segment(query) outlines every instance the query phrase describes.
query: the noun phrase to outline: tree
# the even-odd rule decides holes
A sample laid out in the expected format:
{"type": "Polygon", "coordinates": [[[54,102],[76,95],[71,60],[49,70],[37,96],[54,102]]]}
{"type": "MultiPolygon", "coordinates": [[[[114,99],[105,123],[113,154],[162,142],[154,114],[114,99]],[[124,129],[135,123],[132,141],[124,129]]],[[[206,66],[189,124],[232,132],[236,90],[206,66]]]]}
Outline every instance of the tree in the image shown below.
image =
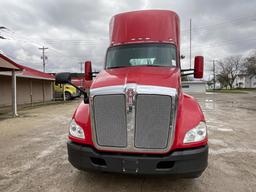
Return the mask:
{"type": "Polygon", "coordinates": [[[244,69],[244,72],[251,77],[254,77],[252,76],[256,75],[256,49],[252,54],[245,58],[244,67],[243,65],[244,69]]]}
{"type": "Polygon", "coordinates": [[[221,88],[226,88],[226,90],[229,84],[228,81],[229,83],[229,79],[227,74],[221,73],[222,74],[217,74],[216,77],[217,80],[220,84],[221,88]]]}
{"type": "Polygon", "coordinates": [[[208,87],[210,87],[214,84],[214,80],[212,79],[210,80],[208,80],[207,83],[208,87]]]}
{"type": "Polygon", "coordinates": [[[222,87],[226,87],[227,88],[229,86],[231,90],[233,88],[233,84],[241,69],[242,65],[242,61],[241,56],[230,56],[221,61],[218,62],[218,66],[217,67],[218,71],[216,76],[222,87]]]}

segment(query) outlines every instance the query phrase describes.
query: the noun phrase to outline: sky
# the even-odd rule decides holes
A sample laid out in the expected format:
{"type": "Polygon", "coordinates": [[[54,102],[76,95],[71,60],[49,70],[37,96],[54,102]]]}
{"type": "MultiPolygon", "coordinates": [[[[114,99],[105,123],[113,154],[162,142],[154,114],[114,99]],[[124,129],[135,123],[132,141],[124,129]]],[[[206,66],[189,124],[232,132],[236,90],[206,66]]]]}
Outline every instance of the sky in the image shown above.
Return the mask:
{"type": "Polygon", "coordinates": [[[192,58],[197,55],[203,55],[205,58],[205,66],[206,74],[210,75],[212,66],[212,59],[220,60],[231,55],[246,55],[256,48],[256,0],[189,0],[135,0],[123,1],[117,0],[53,0],[0,0],[0,27],[8,28],[0,30],[0,35],[7,39],[0,39],[0,52],[8,56],[18,63],[40,70],[43,68],[41,56],[43,52],[37,48],[44,46],[48,48],[45,52],[48,58],[46,62],[46,72],[61,72],[65,71],[80,72],[80,63],[90,59],[93,65],[93,69],[97,71],[103,69],[105,53],[109,43],[109,37],[108,30],[109,22],[112,16],[121,12],[151,9],[166,9],[175,11],[180,16],[181,28],[181,53],[186,56],[182,63],[182,67],[185,68],[189,67],[189,23],[192,18],[192,58]]]}

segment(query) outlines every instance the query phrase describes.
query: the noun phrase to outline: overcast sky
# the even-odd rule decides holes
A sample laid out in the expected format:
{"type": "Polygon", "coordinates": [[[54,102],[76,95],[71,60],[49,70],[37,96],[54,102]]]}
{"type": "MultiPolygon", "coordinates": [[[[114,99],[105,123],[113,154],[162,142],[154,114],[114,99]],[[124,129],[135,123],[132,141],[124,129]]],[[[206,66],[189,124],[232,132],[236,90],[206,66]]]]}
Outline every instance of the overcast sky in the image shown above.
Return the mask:
{"type": "Polygon", "coordinates": [[[188,63],[189,53],[189,19],[192,18],[192,56],[201,55],[205,56],[206,68],[211,69],[211,59],[220,59],[230,55],[246,54],[251,50],[256,48],[256,0],[176,0],[161,1],[139,0],[122,1],[118,0],[52,0],[0,0],[0,27],[3,26],[10,30],[1,30],[0,34],[9,40],[4,40],[0,39],[0,50],[5,54],[13,59],[18,63],[42,70],[41,52],[37,47],[44,46],[50,48],[45,52],[48,57],[46,68],[47,72],[58,72],[65,71],[80,72],[80,67],[79,63],[88,60],[92,60],[93,64],[93,68],[99,70],[103,68],[105,51],[108,45],[108,26],[111,16],[121,12],[145,9],[169,9],[177,12],[180,17],[181,25],[181,52],[187,59],[183,60],[183,66],[186,67],[188,63]]]}

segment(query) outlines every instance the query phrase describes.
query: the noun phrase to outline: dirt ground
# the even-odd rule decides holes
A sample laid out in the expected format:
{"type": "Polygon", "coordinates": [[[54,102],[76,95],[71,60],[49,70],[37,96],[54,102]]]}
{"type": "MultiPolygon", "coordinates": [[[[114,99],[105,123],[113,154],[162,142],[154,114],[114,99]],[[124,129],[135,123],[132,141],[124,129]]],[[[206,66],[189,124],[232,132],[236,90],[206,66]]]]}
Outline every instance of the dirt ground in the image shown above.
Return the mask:
{"type": "Polygon", "coordinates": [[[67,159],[66,142],[68,129],[67,128],[69,120],[79,101],[75,101],[64,104],[51,105],[20,111],[20,118],[0,120],[0,191],[5,192],[22,191],[26,192],[43,191],[55,192],[72,191],[130,191],[134,192],[141,191],[188,191],[192,192],[209,191],[256,191],[256,92],[247,94],[217,94],[195,95],[200,103],[205,114],[209,130],[209,143],[210,147],[209,164],[207,169],[199,179],[176,179],[166,176],[159,177],[123,175],[100,173],[89,173],[78,171],[70,165],[67,159]]]}

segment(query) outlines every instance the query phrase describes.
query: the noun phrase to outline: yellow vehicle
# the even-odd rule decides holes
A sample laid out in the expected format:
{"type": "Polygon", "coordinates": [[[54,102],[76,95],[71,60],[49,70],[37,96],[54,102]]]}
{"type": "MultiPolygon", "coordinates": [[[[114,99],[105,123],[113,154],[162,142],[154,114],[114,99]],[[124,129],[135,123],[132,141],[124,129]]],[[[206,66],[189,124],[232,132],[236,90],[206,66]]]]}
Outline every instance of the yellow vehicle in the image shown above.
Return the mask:
{"type": "Polygon", "coordinates": [[[77,90],[74,86],[67,84],[54,84],[55,99],[56,98],[63,97],[63,93],[65,93],[65,98],[66,100],[70,100],[80,96],[81,95],[79,90],[77,90]]]}

